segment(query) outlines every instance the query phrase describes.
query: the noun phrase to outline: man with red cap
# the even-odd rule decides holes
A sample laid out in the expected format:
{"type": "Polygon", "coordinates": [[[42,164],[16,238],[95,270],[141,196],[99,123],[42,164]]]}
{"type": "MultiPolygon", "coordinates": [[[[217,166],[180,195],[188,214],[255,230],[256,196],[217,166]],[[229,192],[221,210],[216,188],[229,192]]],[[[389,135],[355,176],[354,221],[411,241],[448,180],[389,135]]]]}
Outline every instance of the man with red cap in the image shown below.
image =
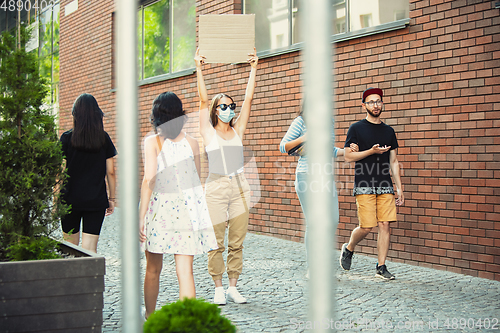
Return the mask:
{"type": "Polygon", "coordinates": [[[396,153],[398,145],[394,130],[379,119],[383,106],[383,91],[378,88],[368,88],[362,94],[362,107],[367,113],[366,118],[351,125],[348,131],[344,147],[349,147],[351,143],[357,143],[360,151],[354,152],[348,149],[345,150],[345,160],[349,162],[355,162],[355,180],[353,193],[356,197],[359,225],[352,232],[348,243],[343,244],[340,257],[340,265],[345,271],[350,269],[355,246],[368,235],[373,228],[378,226],[378,237],[377,241],[378,261],[376,268],[376,276],[392,281],[396,277],[388,271],[385,262],[389,250],[390,234],[390,223],[397,220],[396,205],[400,206],[405,202],[401,183],[399,166],[396,153]],[[396,186],[396,192],[393,186],[391,174],[396,186]]]}

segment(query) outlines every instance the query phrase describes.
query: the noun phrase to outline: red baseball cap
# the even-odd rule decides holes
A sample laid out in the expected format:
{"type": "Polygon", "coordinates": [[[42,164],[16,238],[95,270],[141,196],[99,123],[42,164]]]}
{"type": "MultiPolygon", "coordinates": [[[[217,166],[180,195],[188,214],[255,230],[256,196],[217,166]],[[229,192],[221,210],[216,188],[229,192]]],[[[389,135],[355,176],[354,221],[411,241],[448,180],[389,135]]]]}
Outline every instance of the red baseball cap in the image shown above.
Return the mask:
{"type": "Polygon", "coordinates": [[[366,97],[368,97],[370,95],[375,94],[379,95],[382,100],[383,96],[383,93],[381,89],[377,88],[376,88],[371,87],[365,90],[362,95],[362,101],[364,104],[366,97]]]}

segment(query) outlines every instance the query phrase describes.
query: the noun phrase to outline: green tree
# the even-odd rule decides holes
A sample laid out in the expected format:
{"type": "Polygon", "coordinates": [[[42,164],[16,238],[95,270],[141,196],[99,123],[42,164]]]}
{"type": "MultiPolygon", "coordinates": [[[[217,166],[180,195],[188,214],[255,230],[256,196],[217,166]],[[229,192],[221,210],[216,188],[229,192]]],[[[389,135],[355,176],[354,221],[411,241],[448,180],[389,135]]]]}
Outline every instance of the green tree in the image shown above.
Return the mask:
{"type": "Polygon", "coordinates": [[[10,246],[28,238],[32,240],[39,236],[49,236],[58,226],[59,217],[66,212],[66,208],[61,202],[58,195],[53,195],[53,189],[65,178],[62,166],[63,156],[56,129],[55,118],[42,108],[43,102],[47,93],[45,80],[39,76],[39,66],[36,54],[26,52],[24,47],[30,35],[26,27],[22,25],[20,31],[21,48],[16,47],[16,36],[4,31],[0,38],[0,169],[0,247],[3,251],[10,246]]]}

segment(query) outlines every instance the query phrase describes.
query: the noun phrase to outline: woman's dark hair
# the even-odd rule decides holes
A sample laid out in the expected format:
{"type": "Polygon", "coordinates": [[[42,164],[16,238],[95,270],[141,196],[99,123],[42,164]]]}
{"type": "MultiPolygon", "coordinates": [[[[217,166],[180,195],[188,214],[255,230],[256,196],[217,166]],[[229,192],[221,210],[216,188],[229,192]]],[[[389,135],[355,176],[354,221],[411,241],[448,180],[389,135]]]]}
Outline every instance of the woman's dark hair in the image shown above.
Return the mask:
{"type": "Polygon", "coordinates": [[[73,119],[73,128],[71,140],[72,146],[76,149],[95,152],[105,145],[106,139],[103,124],[103,118],[104,114],[99,107],[95,98],[89,94],[82,94],[75,100],[72,111],[73,119]]]}
{"type": "Polygon", "coordinates": [[[182,102],[174,92],[164,92],[157,97],[153,102],[153,106],[151,116],[151,122],[155,130],[155,132],[168,139],[175,139],[180,133],[186,121],[186,117],[185,112],[182,107],[182,102]]]}
{"type": "MultiPolygon", "coordinates": [[[[210,119],[211,123],[214,128],[217,124],[219,119],[218,118],[216,110],[218,105],[218,102],[224,97],[230,98],[233,104],[234,102],[233,98],[224,93],[220,93],[216,95],[215,95],[211,101],[209,108],[210,115],[210,119]]],[[[229,123],[229,124],[232,128],[234,124],[234,117],[229,123]]]]}

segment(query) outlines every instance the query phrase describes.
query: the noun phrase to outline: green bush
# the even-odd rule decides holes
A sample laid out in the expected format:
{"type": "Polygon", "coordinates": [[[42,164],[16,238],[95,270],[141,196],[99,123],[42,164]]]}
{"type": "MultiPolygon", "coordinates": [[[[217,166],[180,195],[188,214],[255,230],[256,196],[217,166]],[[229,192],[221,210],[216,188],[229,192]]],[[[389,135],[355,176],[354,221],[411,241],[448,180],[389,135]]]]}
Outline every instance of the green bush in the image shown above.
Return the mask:
{"type": "Polygon", "coordinates": [[[7,257],[14,261],[34,260],[53,259],[57,259],[62,257],[55,250],[59,242],[53,239],[45,237],[37,237],[33,239],[26,237],[21,237],[21,239],[16,243],[12,245],[7,249],[8,251],[7,257]]]}
{"type": "Polygon", "coordinates": [[[208,333],[231,333],[236,332],[236,327],[226,318],[220,314],[220,310],[218,306],[201,300],[187,298],[164,306],[150,315],[148,319],[144,324],[143,333],[185,332],[208,333]]]}
{"type": "Polygon", "coordinates": [[[64,180],[64,174],[62,166],[63,156],[56,127],[55,118],[42,102],[47,94],[46,83],[39,75],[39,66],[36,53],[25,52],[25,45],[29,38],[29,32],[22,24],[19,37],[5,31],[0,38],[0,171],[0,243],[0,254],[6,253],[8,249],[16,249],[12,245],[26,246],[27,242],[36,240],[38,236],[48,236],[59,227],[59,217],[67,211],[60,201],[58,196],[53,194],[55,185],[64,180]]]}

